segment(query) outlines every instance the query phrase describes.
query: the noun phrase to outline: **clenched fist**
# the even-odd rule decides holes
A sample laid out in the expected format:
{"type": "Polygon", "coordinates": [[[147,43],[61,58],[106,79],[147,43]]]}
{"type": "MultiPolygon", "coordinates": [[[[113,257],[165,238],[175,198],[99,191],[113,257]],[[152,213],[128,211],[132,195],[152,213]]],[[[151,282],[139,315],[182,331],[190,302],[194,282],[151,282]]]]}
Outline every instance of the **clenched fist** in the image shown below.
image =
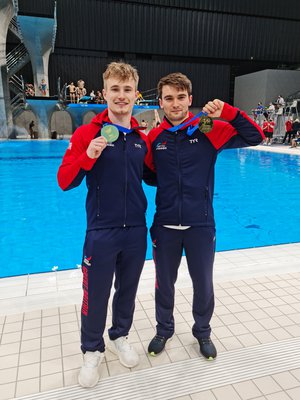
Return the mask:
{"type": "Polygon", "coordinates": [[[216,100],[210,101],[203,107],[202,111],[207,113],[209,117],[214,118],[220,117],[221,114],[224,106],[224,102],[218,99],[214,99],[216,100]]]}
{"type": "Polygon", "coordinates": [[[102,152],[105,148],[107,144],[107,142],[103,135],[92,140],[89,145],[86,151],[87,154],[89,158],[96,159],[94,158],[99,158],[102,152]]]}

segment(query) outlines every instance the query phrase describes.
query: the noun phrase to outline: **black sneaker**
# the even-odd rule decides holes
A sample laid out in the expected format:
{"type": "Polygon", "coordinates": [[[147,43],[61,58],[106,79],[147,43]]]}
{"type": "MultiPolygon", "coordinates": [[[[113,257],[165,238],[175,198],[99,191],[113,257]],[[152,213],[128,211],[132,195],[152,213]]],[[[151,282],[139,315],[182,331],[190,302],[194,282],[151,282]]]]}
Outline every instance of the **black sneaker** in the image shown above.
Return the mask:
{"type": "Polygon", "coordinates": [[[148,348],[148,352],[151,356],[155,356],[162,352],[164,350],[166,343],[170,338],[168,338],[158,335],[156,335],[151,341],[149,344],[148,348]]]}
{"type": "Polygon", "coordinates": [[[200,346],[200,352],[206,359],[211,360],[215,359],[217,356],[217,351],[212,341],[209,336],[209,338],[204,338],[198,339],[198,342],[200,346]]]}

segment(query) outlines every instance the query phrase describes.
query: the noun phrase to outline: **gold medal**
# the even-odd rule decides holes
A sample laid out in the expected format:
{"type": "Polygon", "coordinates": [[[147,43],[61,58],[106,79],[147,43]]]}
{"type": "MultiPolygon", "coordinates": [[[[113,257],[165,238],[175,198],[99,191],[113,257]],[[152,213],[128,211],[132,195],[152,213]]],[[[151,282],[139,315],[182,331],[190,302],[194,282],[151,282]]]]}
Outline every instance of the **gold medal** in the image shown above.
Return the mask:
{"type": "Polygon", "coordinates": [[[204,115],[204,116],[201,117],[198,125],[199,129],[202,133],[208,133],[212,130],[213,126],[213,122],[212,118],[209,117],[204,115]]]}
{"type": "Polygon", "coordinates": [[[102,136],[106,139],[108,143],[111,143],[117,140],[119,136],[119,132],[117,128],[113,125],[105,125],[101,130],[101,136],[102,136]]]}

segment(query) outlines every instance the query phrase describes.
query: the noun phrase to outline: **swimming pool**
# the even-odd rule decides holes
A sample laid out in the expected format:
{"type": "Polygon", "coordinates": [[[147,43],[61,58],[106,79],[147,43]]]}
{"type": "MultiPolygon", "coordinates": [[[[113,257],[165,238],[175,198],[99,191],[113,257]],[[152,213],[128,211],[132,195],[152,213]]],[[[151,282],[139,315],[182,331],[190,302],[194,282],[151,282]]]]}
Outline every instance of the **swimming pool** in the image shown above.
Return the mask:
{"type": "MultiPolygon", "coordinates": [[[[81,263],[81,253],[85,230],[85,199],[86,189],[84,184],[77,188],[63,193],[56,183],[56,174],[68,142],[63,141],[0,141],[0,251],[2,263],[0,277],[74,268],[81,263]]],[[[216,169],[216,179],[214,203],[217,226],[217,251],[295,242],[300,242],[300,214],[297,210],[300,191],[300,157],[289,155],[275,154],[248,149],[227,150],[220,154],[216,169]]],[[[145,186],[149,205],[147,213],[148,226],[150,226],[154,211],[155,188],[145,186]]],[[[146,258],[152,258],[150,240],[146,258]]]]}

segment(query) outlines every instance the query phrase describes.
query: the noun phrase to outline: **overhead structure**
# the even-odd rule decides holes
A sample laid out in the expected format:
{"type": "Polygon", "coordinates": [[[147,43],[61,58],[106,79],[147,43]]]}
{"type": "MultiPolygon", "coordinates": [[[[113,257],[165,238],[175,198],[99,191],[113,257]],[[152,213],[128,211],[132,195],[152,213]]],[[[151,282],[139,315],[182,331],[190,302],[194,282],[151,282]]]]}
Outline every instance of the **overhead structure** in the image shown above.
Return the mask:
{"type": "Polygon", "coordinates": [[[12,115],[10,107],[10,97],[8,85],[8,79],[6,63],[6,39],[9,26],[10,22],[15,14],[17,13],[13,0],[0,0],[0,22],[1,20],[0,29],[0,138],[7,138],[13,125],[12,119],[12,115]]]}
{"type": "Polygon", "coordinates": [[[38,95],[43,95],[41,85],[45,85],[46,89],[45,96],[49,98],[49,83],[48,72],[49,58],[54,49],[56,30],[56,15],[52,18],[45,18],[43,17],[19,15],[18,18],[18,24],[20,28],[24,44],[29,54],[32,66],[34,82],[35,92],[38,95]]]}

